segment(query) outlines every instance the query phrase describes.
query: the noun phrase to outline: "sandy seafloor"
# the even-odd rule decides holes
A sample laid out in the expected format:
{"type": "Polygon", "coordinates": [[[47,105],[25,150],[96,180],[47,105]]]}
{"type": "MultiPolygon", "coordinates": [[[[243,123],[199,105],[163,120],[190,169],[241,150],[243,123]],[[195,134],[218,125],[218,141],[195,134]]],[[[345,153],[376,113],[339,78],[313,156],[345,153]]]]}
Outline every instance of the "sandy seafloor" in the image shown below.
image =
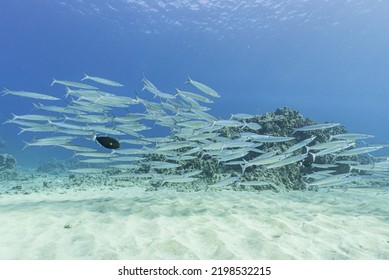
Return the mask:
{"type": "Polygon", "coordinates": [[[370,189],[339,189],[315,191],[295,191],[276,193],[271,191],[253,192],[238,192],[230,190],[215,192],[178,192],[173,190],[145,191],[145,187],[115,187],[100,185],[84,187],[69,186],[65,188],[48,185],[36,184],[37,180],[30,180],[22,188],[3,183],[0,189],[0,259],[389,259],[389,189],[385,187],[370,189]]]}

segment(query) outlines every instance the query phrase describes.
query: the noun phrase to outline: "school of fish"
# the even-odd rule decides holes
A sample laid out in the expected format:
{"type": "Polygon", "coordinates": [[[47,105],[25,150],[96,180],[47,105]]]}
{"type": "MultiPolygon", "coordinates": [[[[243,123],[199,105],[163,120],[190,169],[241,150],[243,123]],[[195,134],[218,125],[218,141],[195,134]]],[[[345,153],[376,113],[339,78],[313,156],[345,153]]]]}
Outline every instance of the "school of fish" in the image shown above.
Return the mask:
{"type": "Polygon", "coordinates": [[[159,186],[167,184],[198,184],[204,182],[207,190],[220,189],[231,186],[236,189],[250,187],[259,189],[268,188],[279,190],[285,188],[270,179],[259,175],[268,172],[275,174],[293,165],[301,170],[302,185],[296,189],[313,189],[324,187],[362,185],[386,184],[389,177],[389,158],[384,156],[374,156],[370,154],[387,146],[385,145],[366,145],[363,140],[374,137],[373,135],[354,133],[333,133],[326,141],[318,141],[317,132],[330,131],[341,125],[337,123],[312,124],[294,128],[284,136],[259,133],[262,127],[256,116],[244,113],[232,114],[230,119],[219,119],[208,113],[209,107],[220,94],[209,86],[189,78],[186,87],[192,87],[188,92],[177,88],[174,94],[161,91],[150,80],[143,78],[143,87],[141,95],[133,97],[114,94],[112,90],[104,91],[99,87],[114,89],[124,85],[109,79],[84,74],[80,82],[54,79],[51,85],[63,87],[67,103],[65,107],[54,103],[64,104],[61,98],[47,94],[20,90],[3,89],[3,95],[12,95],[35,100],[32,114],[16,115],[4,122],[20,125],[20,133],[32,133],[34,140],[25,143],[25,148],[35,146],[55,146],[73,151],[85,168],[70,169],[69,172],[82,174],[101,173],[107,170],[117,170],[111,176],[119,180],[143,179],[159,186]],[[168,132],[166,136],[145,136],[148,130],[155,130],[157,126],[168,132]],[[213,166],[220,174],[211,174],[213,166]],[[45,135],[39,138],[35,134],[45,135]],[[45,101],[51,104],[40,103],[45,101]]]}

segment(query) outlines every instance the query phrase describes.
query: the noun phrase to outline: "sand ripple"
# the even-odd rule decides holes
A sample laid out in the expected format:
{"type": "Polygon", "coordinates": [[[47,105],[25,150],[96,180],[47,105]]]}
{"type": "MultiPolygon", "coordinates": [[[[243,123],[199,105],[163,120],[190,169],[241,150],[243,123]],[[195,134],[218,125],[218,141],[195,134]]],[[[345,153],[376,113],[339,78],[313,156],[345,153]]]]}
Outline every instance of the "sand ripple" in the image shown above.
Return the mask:
{"type": "Polygon", "coordinates": [[[7,259],[389,259],[389,207],[387,202],[389,193],[384,191],[358,190],[323,192],[293,192],[277,194],[270,192],[251,193],[230,191],[210,193],[203,192],[193,193],[183,193],[171,191],[146,192],[139,188],[109,190],[95,190],[61,193],[18,195],[4,195],[0,197],[0,259],[7,259]]]}

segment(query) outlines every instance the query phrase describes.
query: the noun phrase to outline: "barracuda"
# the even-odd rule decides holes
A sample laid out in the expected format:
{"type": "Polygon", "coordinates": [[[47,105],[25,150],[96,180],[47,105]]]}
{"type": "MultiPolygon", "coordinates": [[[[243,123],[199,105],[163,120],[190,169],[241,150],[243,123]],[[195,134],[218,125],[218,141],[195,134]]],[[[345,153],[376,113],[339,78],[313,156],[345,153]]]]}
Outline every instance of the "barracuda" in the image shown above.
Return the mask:
{"type": "Polygon", "coordinates": [[[23,128],[21,126],[20,131],[18,134],[19,135],[27,131],[28,132],[57,132],[58,130],[58,129],[54,127],[50,127],[46,125],[40,125],[42,126],[38,126],[23,128]]]}
{"type": "Polygon", "coordinates": [[[63,118],[57,116],[39,115],[30,115],[32,114],[26,115],[16,115],[12,113],[13,118],[9,121],[11,121],[19,119],[26,120],[40,121],[55,120],[59,120],[63,118]]]}
{"type": "Polygon", "coordinates": [[[288,155],[284,154],[280,154],[282,155],[271,156],[273,157],[260,158],[258,157],[250,161],[245,161],[245,163],[246,164],[242,165],[242,174],[244,174],[244,173],[247,168],[247,167],[256,166],[266,165],[274,163],[284,159],[288,157],[288,155]]]}
{"type": "Polygon", "coordinates": [[[162,180],[161,186],[162,186],[166,183],[189,183],[194,181],[199,180],[199,178],[193,177],[182,177],[180,176],[168,178],[161,176],[163,177],[159,180],[162,180]]]}
{"type": "Polygon", "coordinates": [[[55,97],[44,94],[32,92],[24,91],[13,91],[6,88],[4,88],[3,91],[3,96],[8,94],[23,97],[37,99],[45,100],[49,100],[53,101],[60,100],[60,98],[55,97]]]}
{"type": "Polygon", "coordinates": [[[371,146],[367,147],[364,147],[356,148],[348,150],[343,151],[335,155],[338,156],[350,156],[362,154],[367,153],[369,153],[380,149],[384,147],[382,146],[371,146]]]}
{"type": "Polygon", "coordinates": [[[200,101],[206,103],[214,103],[214,101],[210,99],[205,97],[191,92],[183,91],[180,90],[176,88],[176,95],[178,95],[188,97],[192,99],[200,101]]]}
{"type": "Polygon", "coordinates": [[[188,77],[188,79],[187,83],[189,83],[191,84],[204,93],[205,93],[211,96],[216,97],[220,97],[220,95],[214,90],[208,86],[199,82],[195,81],[188,77]]]}
{"type": "Polygon", "coordinates": [[[340,140],[338,141],[334,141],[328,142],[318,143],[312,146],[307,146],[308,150],[321,150],[331,148],[342,145],[348,146],[346,145],[351,144],[355,145],[355,142],[351,141],[344,140],[340,140]]]}
{"type": "Polygon", "coordinates": [[[79,88],[84,89],[92,89],[97,90],[98,88],[87,84],[78,82],[63,80],[59,80],[53,79],[51,86],[53,86],[55,84],[60,84],[69,87],[79,88]]]}
{"type": "Polygon", "coordinates": [[[351,175],[348,173],[346,174],[339,174],[326,177],[322,179],[319,179],[307,184],[308,187],[326,185],[332,184],[335,182],[339,180],[347,177],[351,175]]]}
{"type": "Polygon", "coordinates": [[[301,148],[306,146],[313,141],[316,137],[317,136],[313,136],[313,137],[303,140],[296,144],[288,148],[285,152],[286,153],[291,153],[301,148]]]}
{"type": "Polygon", "coordinates": [[[293,130],[293,134],[297,132],[303,132],[316,130],[320,130],[332,128],[340,125],[340,123],[326,123],[322,124],[310,125],[299,128],[294,128],[293,130]]]}
{"type": "Polygon", "coordinates": [[[69,172],[74,173],[82,173],[86,174],[93,173],[101,173],[105,170],[102,168],[79,168],[77,169],[73,169],[69,170],[69,172]]]}
{"type": "Polygon", "coordinates": [[[174,95],[161,92],[159,89],[148,80],[145,78],[143,78],[144,87],[143,87],[142,91],[146,89],[147,90],[151,93],[154,94],[154,98],[157,96],[161,98],[168,99],[175,99],[175,97],[174,95]]]}
{"type": "Polygon", "coordinates": [[[91,80],[101,84],[108,85],[108,86],[121,87],[124,85],[122,84],[105,78],[90,76],[84,73],[84,78],[81,79],[81,81],[87,80],[91,80]]]}
{"type": "Polygon", "coordinates": [[[237,179],[238,181],[239,177],[231,177],[224,179],[213,184],[211,184],[207,186],[207,190],[211,188],[217,188],[224,187],[228,185],[233,184],[237,179]]]}
{"type": "Polygon", "coordinates": [[[307,157],[307,154],[302,154],[300,155],[292,156],[274,163],[270,164],[264,167],[267,169],[277,168],[280,167],[294,163],[301,161],[307,157]]]}
{"type": "Polygon", "coordinates": [[[362,139],[366,139],[375,137],[374,135],[364,134],[350,133],[346,133],[348,134],[340,134],[332,135],[330,136],[330,140],[334,139],[347,140],[351,140],[353,141],[362,139]]]}

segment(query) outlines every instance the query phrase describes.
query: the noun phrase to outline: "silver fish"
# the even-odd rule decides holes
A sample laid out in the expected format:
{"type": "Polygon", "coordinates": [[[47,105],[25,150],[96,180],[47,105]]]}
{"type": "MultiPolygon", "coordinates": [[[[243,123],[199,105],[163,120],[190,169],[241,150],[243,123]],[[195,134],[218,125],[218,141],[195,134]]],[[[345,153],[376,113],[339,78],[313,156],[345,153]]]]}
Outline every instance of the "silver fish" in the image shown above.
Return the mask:
{"type": "Polygon", "coordinates": [[[319,124],[304,126],[299,128],[295,128],[293,129],[293,133],[298,132],[303,132],[307,131],[320,130],[332,128],[340,125],[340,123],[322,123],[324,124],[319,124]]]}
{"type": "Polygon", "coordinates": [[[211,96],[216,97],[220,97],[220,95],[214,90],[208,86],[199,82],[195,81],[188,77],[188,79],[187,83],[189,83],[191,84],[204,93],[205,93],[211,96]]]}
{"type": "Polygon", "coordinates": [[[97,89],[99,88],[89,85],[88,85],[84,83],[76,82],[72,81],[60,80],[53,79],[51,86],[53,86],[55,84],[60,84],[68,87],[72,87],[84,89],[97,89]]]}
{"type": "Polygon", "coordinates": [[[365,153],[369,153],[377,150],[383,148],[383,146],[369,146],[367,147],[361,147],[348,150],[346,150],[336,154],[336,156],[350,156],[357,155],[365,153]]]}
{"type": "Polygon", "coordinates": [[[353,141],[363,139],[371,138],[375,137],[374,135],[364,134],[351,133],[347,133],[345,134],[340,134],[332,135],[330,136],[330,140],[334,139],[345,140],[351,140],[353,141]]]}
{"type": "Polygon", "coordinates": [[[107,79],[99,77],[91,76],[88,75],[84,73],[84,78],[81,79],[81,81],[87,80],[91,80],[96,82],[102,84],[110,86],[121,87],[123,86],[123,84],[107,79]]]}
{"type": "Polygon", "coordinates": [[[56,100],[60,100],[60,98],[55,97],[44,94],[32,92],[24,91],[13,91],[6,88],[4,88],[3,91],[3,96],[6,95],[10,94],[12,95],[30,98],[37,99],[46,100],[50,100],[54,101],[56,100]]]}

